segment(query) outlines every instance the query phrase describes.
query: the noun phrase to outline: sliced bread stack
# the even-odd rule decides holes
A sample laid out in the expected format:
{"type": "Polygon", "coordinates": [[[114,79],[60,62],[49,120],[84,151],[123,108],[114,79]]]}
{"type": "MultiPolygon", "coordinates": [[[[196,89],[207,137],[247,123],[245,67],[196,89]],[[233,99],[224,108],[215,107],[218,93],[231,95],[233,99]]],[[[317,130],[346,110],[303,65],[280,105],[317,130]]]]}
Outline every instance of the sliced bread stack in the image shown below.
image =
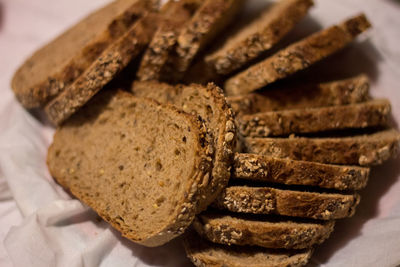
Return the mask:
{"type": "Polygon", "coordinates": [[[362,14],[315,33],[278,51],[277,45],[307,13],[313,4],[312,0],[280,0],[262,11],[249,22],[232,33],[227,27],[234,22],[245,0],[170,0],[161,8],[157,0],[117,0],[88,17],[33,55],[15,74],[12,86],[19,101],[27,108],[43,108],[52,123],[58,126],[46,160],[50,171],[57,182],[90,207],[131,241],[148,246],[159,246],[184,232],[192,224],[184,239],[187,255],[196,266],[303,266],[308,262],[315,246],[325,241],[333,231],[335,220],[351,217],[360,200],[357,191],[367,185],[370,166],[380,164],[396,154],[399,148],[400,134],[389,127],[390,103],[385,99],[370,99],[368,76],[362,75],[343,80],[310,84],[299,83],[294,76],[291,83],[276,83],[322,60],[343,48],[371,26],[362,14]],[[120,88],[118,81],[129,84],[129,88],[120,88]],[[223,84],[224,91],[219,88],[213,81],[223,84]]]}
{"type": "MultiPolygon", "coordinates": [[[[228,99],[237,115],[236,119],[239,132],[239,151],[235,156],[235,162],[230,183],[207,211],[197,216],[193,226],[194,231],[209,241],[193,241],[193,231],[185,240],[185,246],[189,257],[196,266],[298,266],[306,264],[309,257],[305,256],[311,254],[314,247],[327,239],[333,230],[334,220],[352,217],[360,200],[356,191],[366,186],[369,173],[369,166],[379,164],[387,160],[398,152],[400,136],[397,131],[389,129],[390,103],[385,99],[369,99],[369,80],[364,74],[345,80],[285,88],[271,89],[260,92],[254,91],[306,68],[341,49],[371,25],[364,15],[359,15],[297,42],[228,79],[223,83],[228,99]],[[243,258],[253,259],[254,255],[247,246],[257,246],[267,248],[262,253],[263,258],[272,259],[263,263],[252,261],[247,265],[241,265],[243,258]],[[243,245],[246,252],[238,254],[243,245]],[[283,260],[276,262],[276,254],[283,260]],[[296,139],[295,134],[304,136],[296,139]]],[[[239,38],[225,42],[226,47],[239,47],[239,38]]],[[[220,76],[229,74],[229,61],[231,57],[226,56],[227,72],[221,71],[220,76]]],[[[215,76],[217,67],[208,72],[215,76]]],[[[250,26],[241,31],[250,30],[250,26]]],[[[204,59],[210,59],[215,53],[204,59]]]]}
{"type": "MultiPolygon", "coordinates": [[[[263,92],[227,98],[237,114],[237,118],[241,147],[235,158],[230,183],[207,211],[197,216],[193,227],[196,233],[209,241],[191,241],[190,237],[186,237],[185,244],[188,255],[197,266],[213,261],[215,266],[224,266],[228,261],[237,262],[231,266],[240,266],[243,257],[254,258],[253,252],[239,254],[234,251],[241,251],[240,245],[246,247],[243,251],[251,250],[248,246],[259,246],[267,249],[262,255],[267,258],[272,257],[270,266],[300,266],[306,263],[308,258],[303,254],[311,255],[313,248],[328,238],[333,229],[334,221],[352,216],[360,200],[357,191],[365,187],[368,181],[369,167],[382,163],[398,153],[400,142],[400,134],[389,127],[390,105],[389,101],[384,99],[378,100],[371,99],[368,94],[369,82],[365,75],[344,80],[285,89],[279,88],[263,92]],[[306,88],[313,88],[313,92],[294,101],[306,88]],[[283,260],[279,263],[274,262],[277,255],[283,260]],[[302,261],[295,263],[289,262],[300,257],[302,261]]],[[[258,262],[253,262],[254,266],[269,266],[268,264],[262,265],[258,262]]]]}

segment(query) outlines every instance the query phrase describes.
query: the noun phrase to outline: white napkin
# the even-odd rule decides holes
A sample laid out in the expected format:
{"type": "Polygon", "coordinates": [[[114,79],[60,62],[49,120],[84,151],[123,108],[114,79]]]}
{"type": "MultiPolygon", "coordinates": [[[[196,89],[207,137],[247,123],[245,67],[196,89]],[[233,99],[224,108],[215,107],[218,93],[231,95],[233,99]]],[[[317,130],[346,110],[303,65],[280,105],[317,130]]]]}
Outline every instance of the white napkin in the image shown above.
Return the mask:
{"type": "MultiPolygon", "coordinates": [[[[160,248],[146,248],[135,244],[123,238],[90,209],[71,197],[56,184],[49,175],[45,162],[47,148],[51,141],[53,129],[40,123],[19,105],[13,97],[9,85],[12,74],[20,63],[34,50],[91,10],[108,1],[50,0],[14,0],[0,3],[3,17],[0,27],[0,49],[1,53],[0,76],[1,87],[0,108],[0,227],[0,237],[4,238],[4,247],[0,245],[0,266],[64,267],[119,266],[191,266],[178,239],[160,248]]],[[[355,216],[338,222],[332,237],[317,249],[310,266],[375,266],[388,267],[400,264],[400,169],[397,159],[373,169],[368,187],[361,192],[362,200],[355,216]]],[[[393,118],[400,120],[399,76],[400,72],[400,9],[398,1],[366,0],[321,1],[317,2],[310,15],[297,29],[298,35],[338,22],[347,17],[365,11],[375,27],[362,40],[339,53],[333,58],[317,66],[322,73],[327,72],[354,74],[364,71],[372,78],[372,95],[390,98],[393,108],[393,118]]],[[[266,4],[261,1],[253,0],[251,4],[266,4]]]]}

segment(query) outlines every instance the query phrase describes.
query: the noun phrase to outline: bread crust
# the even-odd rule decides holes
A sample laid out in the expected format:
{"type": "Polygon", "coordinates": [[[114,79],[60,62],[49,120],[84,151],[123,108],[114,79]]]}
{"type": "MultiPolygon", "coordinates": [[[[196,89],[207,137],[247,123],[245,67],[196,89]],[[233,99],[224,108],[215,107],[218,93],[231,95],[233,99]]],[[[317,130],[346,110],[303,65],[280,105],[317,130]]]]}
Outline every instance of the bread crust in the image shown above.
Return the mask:
{"type": "Polygon", "coordinates": [[[236,130],[233,113],[228,104],[221,89],[214,84],[210,83],[206,86],[202,86],[197,84],[173,86],[165,83],[154,82],[135,82],[131,89],[134,95],[152,98],[159,102],[173,104],[182,109],[186,112],[199,115],[204,118],[206,126],[213,139],[215,151],[213,157],[213,169],[209,184],[209,192],[210,196],[203,206],[204,210],[221,192],[226,186],[229,180],[234,155],[233,153],[236,143],[236,130]]]}
{"type": "Polygon", "coordinates": [[[334,221],[327,221],[323,223],[300,223],[289,221],[267,221],[269,220],[258,221],[233,217],[227,215],[205,214],[203,213],[196,217],[193,224],[196,231],[202,236],[215,243],[230,245],[255,245],[270,248],[299,249],[309,248],[316,244],[320,244],[327,239],[333,230],[334,226],[334,221]]]}
{"type": "Polygon", "coordinates": [[[384,127],[388,126],[389,117],[391,109],[390,102],[386,99],[375,99],[370,101],[356,104],[327,107],[310,108],[276,111],[267,112],[241,116],[238,120],[239,132],[242,136],[255,137],[283,136],[293,134],[316,133],[334,130],[342,130],[355,128],[384,127]]]}
{"type": "Polygon", "coordinates": [[[279,41],[306,15],[308,10],[313,4],[313,0],[284,0],[276,3],[271,7],[266,10],[257,18],[247,25],[246,25],[233,35],[229,37],[221,47],[212,53],[206,56],[204,60],[207,68],[212,68],[215,73],[219,75],[227,75],[240,68],[270,49],[279,41]]]}
{"type": "Polygon", "coordinates": [[[254,65],[230,78],[225,82],[224,89],[228,95],[242,95],[256,90],[278,80],[286,77],[294,73],[304,69],[343,48],[355,39],[355,37],[366,30],[371,26],[365,15],[361,14],[345,21],[340,24],[330,27],[314,34],[287,47],[268,58],[254,65]]]}
{"type": "Polygon", "coordinates": [[[116,41],[105,50],[85,72],[60,94],[47,104],[45,108],[46,114],[51,122],[55,125],[59,125],[85,104],[99,91],[108,83],[125,67],[137,56],[143,51],[150,41],[156,29],[156,22],[159,18],[158,14],[154,13],[149,13],[137,21],[133,26],[116,41]]]}
{"type": "Polygon", "coordinates": [[[18,100],[27,108],[35,108],[43,106],[73,83],[100,55],[117,38],[129,29],[131,25],[147,12],[154,10],[158,7],[158,1],[154,0],[119,0],[113,2],[99,10],[91,14],[51,42],[36,52],[18,69],[13,78],[12,83],[12,88],[18,100]],[[81,45],[73,49],[71,47],[78,46],[77,44],[81,45]],[[43,61],[49,61],[45,65],[43,61]]]}
{"type": "Polygon", "coordinates": [[[213,204],[214,207],[227,210],[234,212],[258,214],[274,214],[297,217],[325,220],[341,219],[353,216],[357,205],[359,204],[360,198],[358,194],[343,194],[321,193],[307,192],[288,190],[277,189],[270,187],[228,186],[222,193],[213,204]]]}
{"type": "Polygon", "coordinates": [[[340,190],[359,190],[365,187],[367,183],[369,175],[369,168],[353,166],[342,166],[295,160],[276,158],[254,154],[236,153],[232,175],[232,179],[243,179],[251,181],[268,182],[292,185],[301,185],[314,186],[324,188],[340,190]]]}
{"type": "Polygon", "coordinates": [[[370,84],[369,79],[364,73],[350,78],[336,81],[314,84],[295,85],[286,87],[270,88],[272,89],[261,92],[237,96],[226,97],[229,104],[230,104],[236,115],[251,114],[270,111],[320,107],[352,104],[364,102],[370,100],[369,92],[370,84]]]}
{"type": "Polygon", "coordinates": [[[183,0],[177,1],[171,0],[164,5],[161,11],[162,17],[160,24],[142,58],[139,69],[137,73],[137,76],[140,81],[161,80],[167,80],[163,76],[169,57],[176,45],[178,36],[181,30],[190,19],[195,11],[199,6],[201,1],[197,0],[183,0]]]}
{"type": "MultiPolygon", "coordinates": [[[[212,165],[210,161],[210,138],[201,119],[179,110],[172,106],[161,105],[153,100],[139,99],[126,92],[105,91],[95,97],[90,103],[72,117],[56,131],[53,144],[49,148],[47,162],[50,172],[56,181],[78,198],[95,210],[98,214],[126,237],[134,242],[147,246],[159,246],[179,235],[189,226],[202,203],[208,197],[207,182],[212,170],[212,165]],[[194,137],[197,145],[191,148],[196,158],[196,168],[192,170],[183,194],[172,194],[166,201],[176,201],[172,212],[160,229],[154,229],[149,233],[144,234],[139,228],[145,225],[136,223],[134,229],[128,222],[136,219],[137,214],[123,213],[126,203],[119,207],[120,200],[103,199],[106,195],[106,191],[94,192],[99,189],[100,183],[107,182],[106,188],[123,185],[115,184],[117,179],[107,180],[107,177],[96,180],[96,188],[89,187],[84,180],[89,181],[90,177],[104,174],[104,170],[98,166],[99,160],[91,161],[98,153],[96,149],[96,155],[86,154],[93,150],[84,148],[87,144],[75,144],[71,146],[63,145],[69,142],[79,142],[78,134],[86,136],[96,132],[97,127],[104,128],[107,121],[103,115],[112,112],[117,116],[125,117],[127,112],[136,107],[140,102],[149,109],[156,109],[162,114],[179,118],[189,125],[188,133],[194,137]],[[65,153],[72,153],[74,161],[58,161],[59,156],[65,153]],[[90,168],[87,172],[79,171],[83,166],[90,168]],[[63,138],[70,135],[75,136],[74,140],[63,138]],[[118,112],[123,108],[123,113],[118,114],[118,112]],[[71,151],[73,146],[76,150],[71,151]]],[[[107,149],[108,146],[103,144],[103,140],[90,140],[97,149],[107,149]]],[[[150,179],[146,183],[154,183],[155,187],[164,186],[155,179],[150,179]]],[[[137,187],[134,180],[129,180],[129,186],[137,187]]],[[[117,130],[114,126],[107,130],[113,132],[117,130]]],[[[114,157],[118,162],[119,154],[114,157]]],[[[146,214],[150,214],[150,211],[145,210],[146,214]]],[[[144,112],[142,116],[147,116],[144,112]]],[[[114,196],[118,198],[123,196],[114,196]]]]}
{"type": "Polygon", "coordinates": [[[349,137],[335,138],[310,138],[300,137],[278,138],[245,138],[242,144],[246,152],[275,157],[278,158],[287,158],[297,160],[313,161],[322,163],[369,166],[382,164],[385,161],[398,154],[400,143],[400,133],[393,129],[387,130],[375,133],[349,137]]]}
{"type": "Polygon", "coordinates": [[[191,231],[185,235],[183,241],[186,253],[189,258],[195,266],[202,267],[224,267],[228,266],[233,267],[298,267],[306,265],[312,255],[313,249],[299,250],[275,250],[262,248],[251,246],[225,246],[213,243],[203,239],[197,235],[194,231],[191,231]]]}
{"type": "Polygon", "coordinates": [[[180,81],[197,54],[207,45],[211,42],[214,37],[233,20],[234,16],[238,13],[244,2],[244,0],[205,0],[187,24],[182,29],[177,39],[177,45],[174,52],[170,56],[168,66],[165,71],[164,77],[169,78],[165,81],[175,82],[180,81]]]}

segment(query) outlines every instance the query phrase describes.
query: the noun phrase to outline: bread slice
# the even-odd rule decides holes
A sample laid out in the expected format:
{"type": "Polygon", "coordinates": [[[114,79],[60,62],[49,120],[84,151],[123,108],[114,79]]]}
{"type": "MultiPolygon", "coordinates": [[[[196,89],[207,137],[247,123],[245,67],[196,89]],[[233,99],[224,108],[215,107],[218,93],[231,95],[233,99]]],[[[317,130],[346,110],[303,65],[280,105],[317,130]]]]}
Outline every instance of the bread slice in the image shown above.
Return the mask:
{"type": "Polygon", "coordinates": [[[363,74],[351,78],[335,81],[322,83],[290,86],[286,87],[273,88],[261,92],[238,96],[231,96],[226,98],[228,102],[237,115],[258,113],[262,112],[293,109],[310,108],[329,106],[343,105],[363,102],[369,100],[369,91],[370,85],[368,77],[363,74]]]}
{"type": "Polygon", "coordinates": [[[292,134],[317,133],[327,131],[351,129],[359,129],[371,127],[383,127],[388,126],[389,117],[391,108],[390,103],[387,99],[375,99],[367,102],[354,104],[328,107],[310,108],[287,110],[259,113],[248,115],[244,115],[238,119],[239,131],[242,136],[255,137],[283,136],[292,134]]]}
{"type": "Polygon", "coordinates": [[[245,152],[252,153],[280,158],[289,158],[295,160],[302,160],[336,164],[357,165],[367,166],[378,165],[398,154],[400,143],[400,133],[392,129],[369,134],[356,136],[337,138],[300,138],[296,137],[284,138],[245,138],[243,144],[245,152]]]}
{"type": "Polygon", "coordinates": [[[196,55],[210,43],[216,35],[230,23],[243,5],[244,0],[205,0],[188,23],[183,27],[178,37],[175,52],[170,58],[169,61],[170,66],[165,72],[164,77],[168,77],[170,81],[177,81],[181,80],[184,74],[189,67],[196,55]]]}
{"type": "Polygon", "coordinates": [[[274,4],[269,8],[264,11],[257,17],[234,34],[227,39],[222,46],[204,58],[207,67],[212,69],[216,73],[220,75],[227,75],[240,68],[270,49],[284,37],[307,13],[309,9],[313,4],[313,0],[281,0],[274,4]]]}
{"type": "Polygon", "coordinates": [[[309,222],[298,222],[283,220],[260,220],[249,218],[234,217],[227,215],[219,215],[212,213],[202,213],[195,218],[193,225],[196,231],[202,236],[215,243],[231,245],[255,245],[270,248],[300,249],[309,248],[316,244],[320,244],[328,238],[334,227],[334,221],[318,222],[311,223],[309,222]]]}
{"type": "Polygon", "coordinates": [[[254,154],[236,153],[232,175],[231,179],[242,179],[254,181],[292,185],[299,185],[314,186],[324,188],[340,190],[359,190],[365,187],[367,183],[369,175],[369,168],[353,166],[342,166],[303,161],[276,158],[254,154]]]}
{"type": "Polygon", "coordinates": [[[219,195],[222,190],[227,184],[230,176],[230,172],[233,161],[233,153],[236,142],[236,130],[232,111],[228,105],[221,89],[213,84],[209,84],[205,86],[194,84],[186,86],[184,85],[172,86],[164,83],[152,82],[135,82],[132,87],[132,91],[136,96],[152,98],[159,102],[173,104],[188,113],[197,114],[205,120],[205,125],[213,139],[214,143],[215,151],[213,151],[213,171],[209,182],[211,186],[210,196],[208,204],[219,195]]]}
{"type": "Polygon", "coordinates": [[[43,106],[50,100],[61,92],[78,78],[114,40],[124,34],[134,22],[149,11],[154,10],[158,7],[158,1],[154,0],[117,0],[91,14],[51,42],[36,52],[18,69],[13,78],[12,83],[13,90],[18,100],[27,108],[34,108],[43,106]]]}
{"type": "Polygon", "coordinates": [[[297,42],[292,44],[268,58],[252,66],[227,80],[224,87],[225,90],[228,95],[241,95],[251,92],[306,68],[343,48],[351,42],[358,35],[363,32],[371,26],[365,15],[361,14],[345,21],[340,24],[331,27],[316,33],[297,42]]]}
{"type": "Polygon", "coordinates": [[[358,194],[344,194],[324,193],[306,192],[290,190],[285,190],[268,187],[228,186],[212,205],[220,209],[225,209],[234,212],[258,214],[274,214],[297,217],[326,220],[340,219],[350,217],[354,215],[356,206],[358,205],[360,198],[358,194]]]}
{"type": "Polygon", "coordinates": [[[170,0],[162,7],[163,18],[158,28],[141,61],[137,76],[140,81],[159,80],[166,80],[161,76],[166,66],[169,57],[175,47],[179,33],[184,26],[190,19],[195,11],[199,6],[201,2],[200,0],[182,0],[180,1],[170,0]]]}
{"type": "Polygon", "coordinates": [[[84,73],[59,95],[46,105],[45,111],[50,121],[55,125],[59,125],[85,104],[100,90],[108,83],[125,67],[146,48],[152,37],[156,29],[157,22],[159,18],[158,14],[154,13],[149,13],[141,18],[125,33],[116,41],[105,50],[102,53],[84,73]]]}
{"type": "Polygon", "coordinates": [[[203,202],[208,200],[211,185],[207,182],[212,170],[209,148],[211,143],[203,124],[198,118],[178,110],[172,106],[161,105],[154,101],[135,97],[128,93],[105,90],[94,98],[82,109],[57,129],[53,142],[48,151],[47,162],[51,175],[65,188],[71,191],[75,196],[95,210],[101,217],[122,233],[122,235],[137,243],[149,246],[161,245],[184,232],[185,228],[190,225],[203,202]]]}
{"type": "Polygon", "coordinates": [[[306,265],[310,258],[313,251],[312,249],[300,250],[275,250],[252,246],[226,246],[212,243],[199,237],[199,236],[191,231],[185,235],[183,241],[186,253],[189,258],[195,266],[200,267],[274,267],[298,267],[306,265]]]}

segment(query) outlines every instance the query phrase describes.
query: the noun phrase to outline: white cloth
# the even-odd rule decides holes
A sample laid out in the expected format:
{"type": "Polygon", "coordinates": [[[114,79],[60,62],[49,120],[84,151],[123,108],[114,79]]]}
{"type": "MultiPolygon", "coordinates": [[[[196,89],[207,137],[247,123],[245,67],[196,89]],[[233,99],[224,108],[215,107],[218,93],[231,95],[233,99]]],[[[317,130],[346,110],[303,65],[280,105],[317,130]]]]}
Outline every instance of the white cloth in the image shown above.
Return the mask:
{"type": "MultiPolygon", "coordinates": [[[[34,0],[5,0],[0,2],[0,189],[0,243],[0,266],[32,266],[36,267],[53,266],[103,266],[191,266],[178,239],[160,248],[145,248],[122,238],[92,211],[78,201],[73,199],[52,181],[45,164],[46,151],[52,137],[53,129],[40,123],[17,103],[10,89],[10,81],[13,73],[29,54],[92,10],[108,1],[104,0],[34,0]]],[[[317,249],[311,265],[320,266],[373,266],[390,267],[400,264],[400,166],[397,159],[373,169],[369,184],[362,192],[362,200],[354,217],[339,221],[332,237],[317,249]]],[[[372,78],[373,85],[371,91],[374,96],[387,97],[392,101],[394,119],[400,121],[400,44],[400,2],[393,0],[345,0],[329,1],[317,0],[310,17],[304,20],[295,32],[299,34],[338,22],[361,11],[365,11],[375,27],[364,38],[317,67],[324,72],[332,72],[338,75],[365,72],[372,78]],[[335,68],[330,65],[341,66],[335,68]]],[[[251,0],[251,4],[257,4],[257,0],[251,0]]]]}

